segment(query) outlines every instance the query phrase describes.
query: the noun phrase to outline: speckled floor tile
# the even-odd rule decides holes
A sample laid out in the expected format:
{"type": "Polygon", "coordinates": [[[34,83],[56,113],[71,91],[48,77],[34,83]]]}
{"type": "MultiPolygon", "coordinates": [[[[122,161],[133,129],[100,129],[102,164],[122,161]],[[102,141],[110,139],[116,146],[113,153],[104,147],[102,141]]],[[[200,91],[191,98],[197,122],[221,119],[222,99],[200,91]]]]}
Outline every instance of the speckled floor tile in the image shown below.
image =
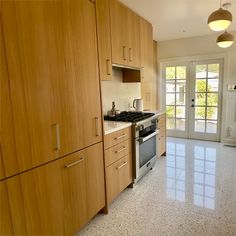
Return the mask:
{"type": "Polygon", "coordinates": [[[109,207],[109,215],[98,214],[77,236],[113,235],[158,236],[166,235],[175,236],[189,235],[194,236],[222,235],[223,236],[229,235],[236,236],[236,148],[226,147],[219,143],[190,140],[170,138],[168,138],[167,147],[167,156],[159,159],[156,164],[154,169],[150,172],[135,185],[133,189],[126,189],[117,197],[109,207]]]}

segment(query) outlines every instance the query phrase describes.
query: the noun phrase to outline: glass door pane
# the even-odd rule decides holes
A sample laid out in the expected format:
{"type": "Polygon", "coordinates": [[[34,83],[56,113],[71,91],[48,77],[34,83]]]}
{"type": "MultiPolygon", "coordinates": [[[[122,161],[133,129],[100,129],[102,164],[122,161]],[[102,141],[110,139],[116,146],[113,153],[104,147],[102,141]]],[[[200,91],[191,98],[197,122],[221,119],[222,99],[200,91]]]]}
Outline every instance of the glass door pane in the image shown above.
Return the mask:
{"type": "Polygon", "coordinates": [[[213,61],[209,60],[209,61],[194,63],[193,66],[193,75],[192,87],[191,91],[193,91],[191,108],[192,108],[191,114],[192,119],[191,124],[191,131],[190,136],[193,138],[216,140],[219,138],[219,112],[220,106],[219,102],[220,86],[220,77],[221,71],[220,71],[222,60],[215,60],[213,61]]]}
{"type": "Polygon", "coordinates": [[[176,136],[178,136],[178,134],[182,133],[182,137],[183,135],[187,135],[186,108],[186,97],[187,75],[187,66],[185,65],[174,65],[169,66],[165,67],[164,75],[166,83],[166,104],[167,126],[167,131],[171,132],[171,135],[176,136]]]}

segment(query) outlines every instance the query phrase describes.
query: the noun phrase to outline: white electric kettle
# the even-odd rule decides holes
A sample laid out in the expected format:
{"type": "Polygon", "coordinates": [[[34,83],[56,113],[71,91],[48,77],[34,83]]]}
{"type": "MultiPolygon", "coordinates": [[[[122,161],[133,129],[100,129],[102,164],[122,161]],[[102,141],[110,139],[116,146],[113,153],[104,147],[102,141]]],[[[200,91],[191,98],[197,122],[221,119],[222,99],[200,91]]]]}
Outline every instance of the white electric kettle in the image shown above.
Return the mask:
{"type": "Polygon", "coordinates": [[[143,111],[143,99],[134,99],[133,102],[133,107],[134,107],[136,111],[143,111]]]}

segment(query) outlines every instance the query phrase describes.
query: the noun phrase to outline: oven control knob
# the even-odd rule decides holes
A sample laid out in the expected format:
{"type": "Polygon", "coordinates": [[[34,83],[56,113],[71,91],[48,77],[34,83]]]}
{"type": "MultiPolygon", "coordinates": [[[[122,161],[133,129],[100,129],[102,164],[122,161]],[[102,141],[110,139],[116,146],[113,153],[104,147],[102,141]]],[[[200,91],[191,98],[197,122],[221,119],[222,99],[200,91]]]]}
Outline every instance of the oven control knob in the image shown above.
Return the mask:
{"type": "Polygon", "coordinates": [[[138,128],[139,131],[142,131],[144,129],[144,125],[139,125],[138,128]]]}

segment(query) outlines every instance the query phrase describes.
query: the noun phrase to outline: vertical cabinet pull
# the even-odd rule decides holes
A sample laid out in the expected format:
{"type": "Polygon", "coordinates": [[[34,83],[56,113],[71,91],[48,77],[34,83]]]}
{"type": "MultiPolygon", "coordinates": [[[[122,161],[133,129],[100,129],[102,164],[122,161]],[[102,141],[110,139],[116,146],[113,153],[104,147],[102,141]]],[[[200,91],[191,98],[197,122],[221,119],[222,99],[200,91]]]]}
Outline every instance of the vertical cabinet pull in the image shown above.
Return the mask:
{"type": "Polygon", "coordinates": [[[111,66],[110,59],[107,59],[106,62],[106,67],[107,75],[111,75],[111,66]]]}
{"type": "Polygon", "coordinates": [[[133,61],[132,54],[132,48],[129,48],[129,61],[132,62],[133,61]]]}
{"type": "Polygon", "coordinates": [[[123,60],[126,60],[127,59],[126,50],[126,46],[123,46],[123,60]]]}
{"type": "Polygon", "coordinates": [[[58,123],[54,124],[56,132],[56,145],[55,150],[60,150],[61,149],[60,136],[60,127],[58,123]]]}
{"type": "Polygon", "coordinates": [[[99,118],[97,117],[95,117],[95,134],[96,136],[100,136],[99,127],[99,118]]]}

